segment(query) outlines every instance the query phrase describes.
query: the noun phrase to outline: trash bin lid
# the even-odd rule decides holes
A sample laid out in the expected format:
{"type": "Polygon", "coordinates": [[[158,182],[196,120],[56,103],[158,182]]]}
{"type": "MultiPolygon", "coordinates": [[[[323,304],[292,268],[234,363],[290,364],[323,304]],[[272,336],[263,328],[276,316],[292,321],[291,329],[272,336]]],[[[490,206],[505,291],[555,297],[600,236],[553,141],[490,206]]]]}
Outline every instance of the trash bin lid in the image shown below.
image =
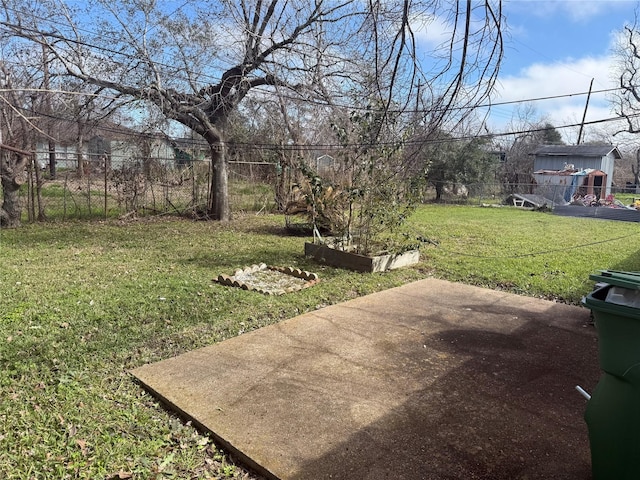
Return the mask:
{"type": "Polygon", "coordinates": [[[627,272],[611,270],[601,270],[599,274],[592,274],[589,278],[596,281],[634,290],[640,290],[640,272],[627,272]]]}

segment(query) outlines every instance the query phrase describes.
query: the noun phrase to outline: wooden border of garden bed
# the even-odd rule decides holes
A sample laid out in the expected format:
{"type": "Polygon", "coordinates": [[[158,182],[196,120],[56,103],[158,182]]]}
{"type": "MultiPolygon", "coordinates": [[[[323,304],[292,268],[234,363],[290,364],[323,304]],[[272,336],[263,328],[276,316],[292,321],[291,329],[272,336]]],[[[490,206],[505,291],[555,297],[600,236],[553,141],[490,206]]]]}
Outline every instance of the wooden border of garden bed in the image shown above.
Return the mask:
{"type": "Polygon", "coordinates": [[[412,250],[397,254],[391,254],[372,256],[361,255],[356,253],[339,250],[325,245],[305,242],[305,256],[311,257],[318,261],[329,265],[352,270],[371,273],[378,272],[400,268],[418,263],[420,259],[420,255],[418,250],[412,250]]]}

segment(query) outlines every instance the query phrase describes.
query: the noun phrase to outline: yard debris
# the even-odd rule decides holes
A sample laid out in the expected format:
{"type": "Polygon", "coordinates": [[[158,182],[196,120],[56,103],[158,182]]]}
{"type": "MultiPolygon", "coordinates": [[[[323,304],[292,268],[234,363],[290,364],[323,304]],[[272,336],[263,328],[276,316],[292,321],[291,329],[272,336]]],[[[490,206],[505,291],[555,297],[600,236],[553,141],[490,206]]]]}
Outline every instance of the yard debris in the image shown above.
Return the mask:
{"type": "Polygon", "coordinates": [[[540,195],[530,194],[512,194],[506,199],[505,204],[514,206],[522,208],[535,209],[546,207],[553,207],[554,203],[553,201],[540,195]]]}
{"type": "Polygon", "coordinates": [[[610,194],[603,198],[598,198],[592,194],[583,195],[575,194],[572,198],[570,204],[573,205],[593,207],[599,207],[616,208],[634,210],[640,210],[640,201],[636,201],[633,205],[626,206],[620,201],[615,199],[614,195],[610,194]]]}
{"type": "Polygon", "coordinates": [[[554,214],[565,216],[589,218],[634,222],[640,222],[640,202],[635,202],[630,206],[626,206],[615,198],[612,194],[603,199],[598,199],[591,195],[587,195],[583,197],[575,196],[571,204],[563,206],[558,206],[554,207],[554,214]]]}

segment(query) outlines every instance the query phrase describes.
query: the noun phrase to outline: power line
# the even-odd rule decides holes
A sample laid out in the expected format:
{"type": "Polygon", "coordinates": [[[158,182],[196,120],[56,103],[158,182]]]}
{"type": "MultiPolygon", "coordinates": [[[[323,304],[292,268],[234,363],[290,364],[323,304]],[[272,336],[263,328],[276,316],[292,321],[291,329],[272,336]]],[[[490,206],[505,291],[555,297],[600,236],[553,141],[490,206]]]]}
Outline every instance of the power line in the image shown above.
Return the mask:
{"type": "MultiPolygon", "coordinates": [[[[400,143],[405,146],[443,144],[476,139],[493,139],[499,137],[508,137],[516,135],[525,135],[549,130],[548,127],[543,126],[536,128],[532,128],[514,131],[459,136],[444,138],[419,138],[397,142],[357,143],[324,143],[286,144],[246,142],[238,142],[228,141],[227,144],[231,147],[247,150],[307,151],[320,150],[329,150],[341,148],[391,146],[400,143]]],[[[30,109],[23,108],[22,111],[30,114],[70,123],[75,123],[75,120],[30,109]]],[[[105,127],[99,126],[100,130],[127,136],[148,136],[153,134],[130,131],[124,131],[115,127],[105,127]]],[[[628,117],[612,117],[585,122],[584,125],[592,125],[620,121],[622,121],[628,117]]],[[[583,123],[575,123],[557,126],[553,126],[554,129],[577,128],[583,123]]],[[[194,140],[193,145],[203,145],[202,141],[194,140]]],[[[640,117],[640,113],[628,116],[635,119],[640,117]]]]}
{"type": "MultiPolygon", "coordinates": [[[[449,110],[464,110],[488,108],[525,103],[575,97],[589,94],[589,92],[576,92],[565,94],[539,97],[527,99],[491,103],[472,106],[452,107],[449,110]]],[[[108,53],[121,55],[131,58],[135,58],[135,56],[104,47],[88,43],[81,40],[67,38],[63,35],[54,32],[46,33],[33,29],[1,21],[0,25],[10,28],[18,28],[26,31],[43,35],[95,49],[108,53]]],[[[545,128],[537,128],[518,131],[461,137],[442,140],[418,141],[422,143],[452,141],[474,138],[493,138],[503,136],[518,135],[547,130],[545,128]]],[[[288,96],[284,96],[284,98],[300,100],[310,104],[314,104],[326,107],[334,107],[354,110],[367,108],[354,105],[335,105],[310,99],[288,96]]],[[[439,111],[438,108],[431,109],[426,108],[410,110],[385,110],[391,113],[405,113],[412,114],[421,113],[426,114],[439,111]]],[[[236,143],[237,148],[243,146],[250,148],[283,148],[279,145],[265,144],[261,145],[236,143]]],[[[345,145],[331,144],[317,144],[309,146],[309,148],[336,148],[345,145]]],[[[585,124],[594,124],[620,120],[624,117],[619,117],[586,122],[585,124]]],[[[611,88],[598,90],[591,93],[607,93],[622,90],[618,88],[611,88]]],[[[66,92],[62,90],[51,90],[50,93],[64,93],[78,95],[90,95],[85,93],[71,92],[66,92]]],[[[558,129],[576,127],[580,124],[571,124],[557,127],[558,129]]],[[[284,148],[307,148],[307,145],[291,145],[284,148]]],[[[41,89],[22,89],[26,91],[46,91],[41,89]]],[[[171,66],[157,62],[161,66],[171,69],[171,66]]],[[[186,1],[176,11],[190,2],[186,1]]],[[[61,120],[67,120],[60,117],[51,117],[61,120]]],[[[178,76],[173,76],[176,78],[185,79],[178,76]]],[[[36,18],[45,19],[32,15],[36,18]]],[[[15,91],[20,89],[11,89],[15,91]]]]}
{"type": "MultiPolygon", "coordinates": [[[[405,146],[417,145],[440,144],[451,143],[459,141],[469,141],[475,139],[492,139],[498,137],[507,137],[515,135],[522,135],[546,131],[550,129],[547,127],[541,127],[515,131],[460,136],[447,138],[425,139],[416,138],[415,140],[411,140],[399,142],[379,142],[370,144],[362,143],[340,144],[292,144],[288,145],[272,144],[240,143],[227,142],[231,145],[245,147],[248,149],[262,149],[301,150],[306,151],[316,149],[320,150],[325,149],[332,149],[350,147],[361,147],[390,146],[400,143],[405,146]]],[[[622,121],[625,117],[611,117],[608,118],[584,122],[584,125],[592,125],[618,121],[622,121]]],[[[573,128],[578,127],[582,124],[579,123],[556,126],[552,127],[556,129],[573,128]]],[[[628,117],[640,117],[640,113],[631,115],[628,117]]]]}
{"type": "MultiPolygon", "coordinates": [[[[17,29],[45,36],[49,36],[60,40],[112,54],[123,56],[132,59],[139,59],[136,55],[122,52],[117,50],[76,39],[68,38],[61,34],[53,32],[43,32],[39,30],[7,22],[0,21],[0,25],[4,26],[10,29],[17,29]]],[[[550,100],[588,95],[590,92],[578,92],[566,94],[547,96],[523,100],[516,100],[500,102],[493,102],[479,105],[458,107],[449,107],[449,110],[467,110],[479,108],[488,108],[511,105],[522,103],[550,100]]],[[[382,112],[382,110],[369,108],[356,105],[332,104],[312,99],[279,94],[283,98],[290,100],[301,101],[320,106],[352,110],[382,112]]],[[[441,111],[441,109],[425,109],[386,109],[385,112],[395,114],[410,114],[431,113],[441,111]]],[[[188,81],[187,77],[194,73],[185,69],[186,76],[165,72],[167,77],[178,79],[182,81],[188,81]]],[[[43,18],[29,12],[20,12],[7,6],[7,9],[20,13],[30,15],[34,18],[52,23],[60,23],[52,20],[43,18]]],[[[213,82],[217,82],[221,79],[201,72],[197,72],[197,76],[203,79],[207,79],[213,82]]],[[[592,91],[591,94],[607,93],[622,90],[620,87],[592,91]]],[[[164,68],[175,69],[174,66],[155,61],[153,63],[164,68]]],[[[170,15],[173,15],[192,0],[187,0],[170,15]]],[[[273,94],[273,92],[258,88],[254,91],[273,94]]],[[[92,30],[78,29],[96,35],[92,30]]]]}
{"type": "MultiPolygon", "coordinates": [[[[525,103],[583,96],[589,94],[588,90],[587,92],[580,92],[532,98],[528,99],[504,101],[505,102],[493,102],[485,104],[459,107],[449,107],[448,110],[466,110],[497,107],[525,103]]],[[[354,105],[336,104],[332,104],[311,99],[307,99],[279,94],[282,98],[297,101],[303,100],[307,103],[325,107],[332,107],[357,111],[369,111],[373,113],[382,113],[383,110],[376,109],[354,105]]],[[[443,110],[438,108],[432,109],[425,108],[421,109],[401,109],[403,110],[387,109],[383,111],[393,114],[413,114],[437,112],[443,110]]],[[[620,86],[614,88],[595,90],[590,94],[607,93],[623,90],[620,86]]],[[[257,88],[256,91],[261,91],[265,93],[270,92],[257,88]]]]}
{"type": "MultiPolygon", "coordinates": [[[[574,93],[562,94],[551,96],[537,97],[525,99],[476,105],[477,106],[454,107],[450,107],[450,110],[465,110],[487,108],[543,101],[566,98],[570,98],[589,94],[589,92],[576,92],[574,93]]],[[[295,97],[280,95],[282,98],[300,101],[302,99],[305,103],[327,107],[335,107],[343,109],[358,110],[360,109],[370,111],[373,113],[381,113],[383,110],[374,109],[370,109],[354,105],[338,105],[315,101],[311,99],[303,99],[299,97],[295,97]]],[[[0,89],[0,92],[19,91],[33,91],[45,93],[55,93],[77,95],[91,95],[71,91],[59,90],[51,90],[28,88],[14,88],[12,89],[0,89]]],[[[405,114],[430,113],[440,111],[438,108],[433,109],[423,108],[425,109],[393,110],[384,110],[389,113],[405,114]]],[[[620,87],[592,91],[591,94],[606,93],[622,90],[624,90],[620,87]]],[[[106,97],[105,98],[116,99],[116,97],[106,97]]],[[[274,92],[267,92],[271,94],[274,92]]]]}

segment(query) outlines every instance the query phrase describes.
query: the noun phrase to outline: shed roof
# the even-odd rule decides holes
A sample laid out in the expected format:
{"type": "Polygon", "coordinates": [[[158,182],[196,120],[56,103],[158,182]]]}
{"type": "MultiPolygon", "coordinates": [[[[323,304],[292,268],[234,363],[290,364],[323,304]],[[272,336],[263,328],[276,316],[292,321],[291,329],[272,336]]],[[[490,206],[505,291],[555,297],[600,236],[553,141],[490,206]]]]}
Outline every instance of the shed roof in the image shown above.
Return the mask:
{"type": "Polygon", "coordinates": [[[533,153],[533,155],[540,156],[571,156],[594,157],[603,157],[608,155],[613,152],[615,160],[623,157],[616,146],[604,144],[606,145],[543,145],[537,148],[533,153]]]}

